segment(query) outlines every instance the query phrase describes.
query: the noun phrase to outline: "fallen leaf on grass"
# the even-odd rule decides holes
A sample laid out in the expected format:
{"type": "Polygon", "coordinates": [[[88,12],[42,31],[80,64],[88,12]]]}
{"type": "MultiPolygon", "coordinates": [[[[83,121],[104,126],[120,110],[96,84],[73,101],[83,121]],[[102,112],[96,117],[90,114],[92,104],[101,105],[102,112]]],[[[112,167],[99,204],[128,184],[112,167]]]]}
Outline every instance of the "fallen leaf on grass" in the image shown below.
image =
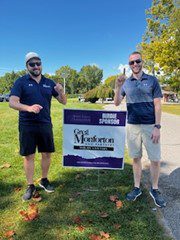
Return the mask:
{"type": "Polygon", "coordinates": [[[109,233],[105,233],[104,231],[100,231],[100,235],[104,238],[106,239],[110,238],[110,237],[109,233]]]}
{"type": "Polygon", "coordinates": [[[36,217],[37,219],[39,215],[38,212],[38,208],[36,204],[32,203],[33,204],[30,204],[27,211],[21,210],[23,211],[18,212],[22,215],[24,221],[32,221],[36,219],[36,217]]]}
{"type": "Polygon", "coordinates": [[[19,212],[21,216],[22,216],[24,221],[29,221],[28,214],[26,211],[22,210],[19,212]]]}
{"type": "Polygon", "coordinates": [[[32,220],[36,219],[38,216],[38,208],[36,204],[33,203],[29,205],[28,212],[29,219],[32,220]]]}
{"type": "Polygon", "coordinates": [[[81,214],[85,214],[83,215],[90,213],[88,211],[84,210],[83,211],[82,209],[81,214]]]}
{"type": "Polygon", "coordinates": [[[18,192],[22,190],[22,188],[20,187],[18,187],[13,189],[15,190],[13,191],[18,192]]]}
{"type": "Polygon", "coordinates": [[[11,230],[8,231],[3,235],[7,238],[11,237],[15,235],[15,231],[11,230]]]}
{"type": "Polygon", "coordinates": [[[119,224],[114,224],[114,228],[117,230],[122,226],[119,224]]]}
{"type": "Polygon", "coordinates": [[[110,215],[107,214],[109,213],[104,212],[100,213],[100,217],[105,218],[106,218],[110,215]]]}
{"type": "Polygon", "coordinates": [[[35,194],[34,194],[32,199],[37,202],[39,202],[43,199],[42,198],[39,193],[40,192],[36,191],[35,194]]]}
{"type": "Polygon", "coordinates": [[[118,200],[118,196],[116,195],[111,195],[110,197],[110,201],[114,202],[116,205],[117,210],[118,209],[122,208],[123,204],[122,201],[118,200]]]}
{"type": "Polygon", "coordinates": [[[115,202],[118,200],[118,196],[116,195],[111,195],[110,197],[110,201],[115,202]]]}
{"type": "Polygon", "coordinates": [[[76,180],[80,179],[81,175],[79,174],[78,173],[75,177],[76,180]]]}
{"type": "Polygon", "coordinates": [[[81,225],[76,227],[78,231],[83,232],[85,229],[86,228],[81,225]]]}
{"type": "Polygon", "coordinates": [[[88,223],[92,224],[93,222],[93,220],[92,219],[88,219],[88,223]]]}
{"type": "Polygon", "coordinates": [[[116,201],[116,205],[117,209],[118,209],[122,208],[123,204],[122,201],[118,200],[120,201],[116,201]]]}
{"type": "Polygon", "coordinates": [[[92,240],[98,240],[109,239],[110,237],[109,233],[105,233],[104,231],[100,231],[100,235],[92,234],[89,236],[89,239],[92,240]]]}
{"type": "Polygon", "coordinates": [[[92,240],[101,240],[101,236],[93,234],[89,236],[89,239],[92,240]]]}
{"type": "Polygon", "coordinates": [[[78,216],[77,215],[74,219],[74,221],[76,224],[80,224],[82,221],[82,219],[78,216]]]}
{"type": "Polygon", "coordinates": [[[12,166],[8,163],[6,163],[2,165],[1,164],[0,169],[6,168],[10,168],[12,166]]]}

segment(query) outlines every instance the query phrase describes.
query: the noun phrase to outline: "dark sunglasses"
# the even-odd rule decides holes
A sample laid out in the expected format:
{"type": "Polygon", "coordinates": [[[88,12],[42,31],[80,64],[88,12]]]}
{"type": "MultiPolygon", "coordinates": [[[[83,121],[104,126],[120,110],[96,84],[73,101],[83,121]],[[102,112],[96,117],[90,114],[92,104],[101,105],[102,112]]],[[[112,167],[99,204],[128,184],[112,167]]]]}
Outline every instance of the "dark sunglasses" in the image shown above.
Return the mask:
{"type": "Polygon", "coordinates": [[[142,60],[141,59],[137,59],[137,60],[130,61],[129,64],[130,65],[134,65],[135,62],[138,64],[142,62],[142,60]]]}
{"type": "Polygon", "coordinates": [[[39,67],[40,65],[41,67],[41,62],[30,62],[27,64],[31,67],[35,67],[35,65],[39,67]]]}

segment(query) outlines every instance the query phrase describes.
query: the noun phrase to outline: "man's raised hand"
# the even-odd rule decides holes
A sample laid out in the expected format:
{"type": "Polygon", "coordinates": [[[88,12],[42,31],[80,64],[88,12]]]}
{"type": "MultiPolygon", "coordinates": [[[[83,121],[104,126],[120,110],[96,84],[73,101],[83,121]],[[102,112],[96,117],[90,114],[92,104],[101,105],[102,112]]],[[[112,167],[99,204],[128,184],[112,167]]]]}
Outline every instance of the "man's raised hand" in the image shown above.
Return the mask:
{"type": "Polygon", "coordinates": [[[64,90],[61,84],[59,83],[58,82],[54,88],[59,95],[63,93],[64,91],[64,90]]]}
{"type": "Polygon", "coordinates": [[[126,79],[125,73],[125,69],[124,67],[123,73],[121,76],[120,74],[116,80],[115,87],[116,88],[120,88],[122,86],[126,79]]]}

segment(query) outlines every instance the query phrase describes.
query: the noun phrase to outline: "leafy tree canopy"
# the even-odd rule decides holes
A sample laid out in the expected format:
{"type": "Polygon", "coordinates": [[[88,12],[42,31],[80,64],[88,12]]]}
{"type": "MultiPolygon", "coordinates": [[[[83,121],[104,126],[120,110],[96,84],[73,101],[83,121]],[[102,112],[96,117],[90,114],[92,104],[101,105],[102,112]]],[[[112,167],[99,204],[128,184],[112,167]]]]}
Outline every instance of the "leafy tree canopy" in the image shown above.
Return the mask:
{"type": "Polygon", "coordinates": [[[143,42],[138,47],[142,53],[143,57],[145,61],[145,66],[148,70],[154,74],[159,72],[164,75],[163,82],[170,84],[171,88],[176,91],[180,91],[180,83],[179,79],[180,75],[179,71],[180,67],[180,63],[179,59],[180,53],[179,47],[180,39],[180,9],[175,6],[172,0],[153,0],[151,8],[147,10],[147,26],[145,34],[143,38],[143,42]]]}

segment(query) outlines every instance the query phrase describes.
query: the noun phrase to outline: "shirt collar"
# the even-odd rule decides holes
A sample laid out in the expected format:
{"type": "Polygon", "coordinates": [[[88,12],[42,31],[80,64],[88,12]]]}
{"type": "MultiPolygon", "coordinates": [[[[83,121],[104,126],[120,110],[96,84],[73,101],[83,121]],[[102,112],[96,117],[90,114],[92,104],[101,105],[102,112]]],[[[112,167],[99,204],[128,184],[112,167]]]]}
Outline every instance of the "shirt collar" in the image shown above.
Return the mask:
{"type": "MultiPolygon", "coordinates": [[[[26,74],[26,78],[27,80],[31,80],[35,81],[35,80],[31,78],[30,74],[26,74]]],[[[44,80],[45,77],[42,75],[41,76],[41,81],[40,82],[44,80]]]]}
{"type": "MultiPolygon", "coordinates": [[[[146,80],[148,79],[148,75],[147,74],[143,72],[143,73],[140,79],[141,81],[146,80]]],[[[138,80],[132,76],[134,75],[131,75],[130,79],[131,81],[138,80]]]]}

